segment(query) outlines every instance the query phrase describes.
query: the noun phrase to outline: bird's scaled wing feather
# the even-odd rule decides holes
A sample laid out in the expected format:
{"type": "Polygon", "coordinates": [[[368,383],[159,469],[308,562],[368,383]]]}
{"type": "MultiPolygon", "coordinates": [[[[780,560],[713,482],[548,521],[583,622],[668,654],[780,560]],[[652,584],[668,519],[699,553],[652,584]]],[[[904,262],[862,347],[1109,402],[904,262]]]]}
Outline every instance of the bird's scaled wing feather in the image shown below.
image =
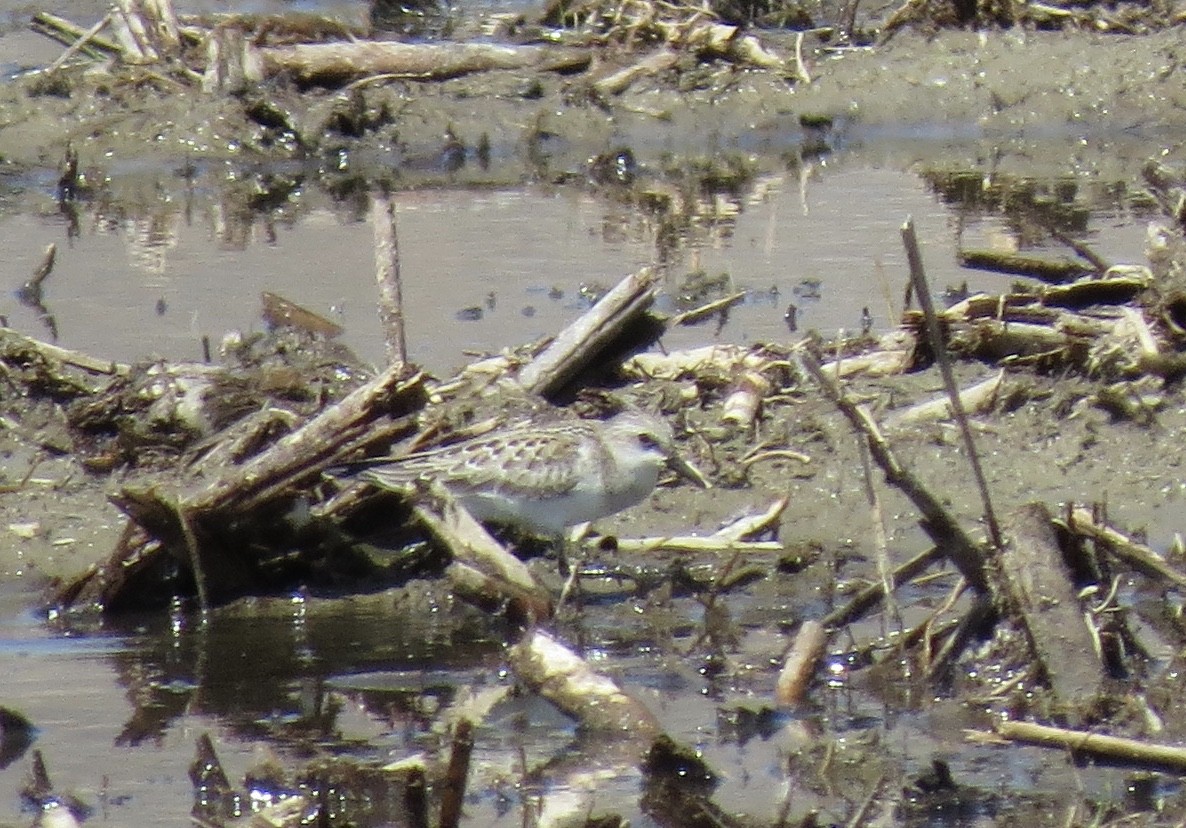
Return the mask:
{"type": "Polygon", "coordinates": [[[486,489],[510,496],[545,498],[563,494],[573,489],[581,479],[578,468],[581,442],[578,436],[561,432],[504,434],[492,445],[466,454],[444,478],[453,489],[460,492],[476,489],[486,489]],[[498,448],[499,463],[493,462],[490,449],[498,448]]]}
{"type": "Polygon", "coordinates": [[[510,432],[409,455],[383,464],[375,464],[361,473],[359,478],[389,489],[404,489],[420,479],[437,479],[459,494],[479,490],[537,497],[550,497],[570,491],[579,481],[578,464],[581,442],[578,436],[560,431],[541,432],[526,429],[521,433],[510,432]]]}

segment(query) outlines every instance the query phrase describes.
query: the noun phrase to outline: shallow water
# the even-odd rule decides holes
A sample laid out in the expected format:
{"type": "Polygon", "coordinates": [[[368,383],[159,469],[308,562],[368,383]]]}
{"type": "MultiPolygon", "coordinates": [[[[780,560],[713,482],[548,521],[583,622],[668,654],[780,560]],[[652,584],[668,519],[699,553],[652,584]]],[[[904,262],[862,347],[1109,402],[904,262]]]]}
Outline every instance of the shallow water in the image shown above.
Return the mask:
{"type": "MultiPolygon", "coordinates": [[[[95,809],[95,824],[183,825],[193,802],[187,773],[197,735],[209,731],[233,781],[269,746],[292,768],[311,744],[373,763],[439,747],[439,713],[467,692],[501,686],[501,645],[448,611],[430,616],[429,628],[415,627],[393,602],[327,603],[311,613],[305,600],[275,600],[216,618],[206,631],[183,619],[156,619],[104,634],[52,632],[26,609],[35,596],[9,592],[0,621],[0,651],[13,667],[0,702],[30,718],[53,781],[95,809]]],[[[365,212],[310,188],[275,212],[246,212],[221,191],[211,170],[190,184],[158,171],[140,171],[114,182],[113,196],[80,205],[76,226],[56,209],[49,179],[22,180],[0,219],[0,240],[12,289],[33,269],[45,244],[56,242],[59,256],[42,298],[62,345],[116,360],[201,358],[200,337],[259,328],[259,293],[276,292],[344,325],[343,341],[373,363],[383,361],[382,337],[374,310],[372,231],[365,212]]],[[[855,152],[761,179],[740,198],[722,198],[711,217],[694,226],[668,267],[662,310],[676,310],[688,271],[728,272],[727,288],[750,291],[726,321],[672,332],[662,344],[671,348],[718,342],[786,341],[808,328],[858,330],[866,307],[877,331],[887,329],[900,306],[904,279],[898,227],[913,215],[936,290],[960,283],[999,291],[1007,277],[959,271],[955,245],[1017,247],[1022,232],[1005,217],[948,204],[913,171],[870,166],[855,152]],[[797,304],[800,332],[789,332],[784,312],[797,304]]],[[[442,375],[465,363],[469,352],[494,351],[551,334],[586,307],[581,285],[606,285],[656,258],[656,240],[643,215],[589,189],[530,187],[494,190],[436,189],[395,194],[411,357],[442,375]]],[[[644,698],[672,735],[696,746],[725,777],[715,799],[725,809],[772,818],[788,800],[794,813],[836,807],[834,798],[784,770],[789,757],[811,747],[825,730],[857,746],[881,739],[893,746],[889,761],[918,772],[936,755],[950,753],[960,780],[992,788],[1063,789],[1062,767],[1029,750],[1010,756],[958,747],[958,730],[936,742],[936,717],[967,723],[965,714],[936,705],[922,713],[899,710],[876,689],[849,685],[842,674],[804,717],[754,737],[725,724],[737,704],[761,706],[769,691],[769,660],[782,644],[756,645],[753,672],[724,688],[704,678],[691,663],[646,640],[600,650],[592,636],[594,660],[644,698]]],[[[571,727],[538,704],[525,712],[510,705],[480,730],[469,807],[480,825],[520,824],[527,804],[517,787],[521,751],[538,761],[567,750],[571,727]]],[[[1101,255],[1119,261],[1139,260],[1144,226],[1123,199],[1096,196],[1108,188],[1088,183],[1072,195],[1086,206],[1086,237],[1101,255]]],[[[555,808],[608,808],[652,825],[637,808],[638,780],[632,767],[611,760],[588,794],[568,778],[535,791],[555,808]]],[[[0,772],[0,823],[28,824],[18,793],[27,772],[27,755],[0,772]]],[[[0,304],[11,326],[47,338],[47,320],[8,292],[0,304]]],[[[976,811],[951,824],[988,824],[992,815],[976,811]]],[[[1120,783],[1100,777],[1105,798],[1119,795],[1120,783]]],[[[854,773],[853,794],[874,781],[854,773]]],[[[734,612],[763,611],[734,601],[734,612]]]]}
{"type": "MultiPolygon", "coordinates": [[[[50,178],[12,181],[22,192],[0,216],[0,238],[12,289],[33,273],[48,243],[58,245],[55,269],[44,285],[43,309],[21,305],[11,291],[0,299],[0,312],[15,329],[96,355],[122,362],[158,356],[172,360],[201,360],[203,336],[217,344],[227,332],[260,330],[260,293],[272,291],[343,325],[343,341],[372,364],[384,361],[383,339],[375,309],[373,234],[366,204],[336,202],[313,186],[304,187],[275,211],[251,211],[219,187],[219,167],[189,183],[157,170],[119,175],[108,194],[65,216],[57,209],[50,178]]],[[[1011,250],[1026,242],[1005,216],[983,215],[944,203],[915,173],[886,167],[870,168],[860,154],[842,155],[760,178],[740,196],[717,195],[701,206],[699,217],[664,266],[665,289],[659,310],[673,312],[697,303],[689,291],[689,274],[699,271],[717,282],[701,301],[744,290],[747,298],[725,318],[670,332],[662,344],[669,349],[719,342],[791,341],[808,330],[859,332],[866,308],[874,332],[892,328],[900,311],[906,276],[899,227],[913,216],[934,288],[1005,289],[1008,277],[960,270],[954,261],[957,246],[1011,250]],[[790,331],[786,312],[794,305],[797,328],[790,331]]],[[[585,188],[532,186],[493,190],[437,189],[394,193],[410,359],[444,376],[469,361],[469,354],[494,352],[553,334],[588,306],[588,295],[659,259],[657,229],[640,211],[585,188]]],[[[1105,184],[1071,180],[1075,201],[1089,217],[1084,237],[1104,257],[1118,262],[1141,261],[1144,225],[1121,203],[1101,201],[1105,184]]],[[[1047,241],[1026,252],[1070,255],[1047,241]]]]}
{"type": "MultiPolygon", "coordinates": [[[[0,587],[0,703],[31,719],[52,780],[95,809],[90,825],[188,825],[193,794],[187,774],[197,736],[209,732],[232,781],[272,749],[286,767],[298,767],[311,747],[375,763],[440,750],[441,715],[468,694],[505,687],[501,645],[485,624],[441,596],[410,608],[392,595],[331,602],[300,596],[259,601],[218,613],[205,629],[181,615],[127,621],[110,630],[63,629],[31,611],[39,596],[21,583],[0,587]]],[[[115,169],[109,191],[64,215],[56,205],[52,172],[0,180],[0,250],[5,251],[0,312],[16,330],[116,361],[202,359],[201,339],[260,329],[260,293],[275,292],[343,325],[342,341],[376,365],[386,358],[375,306],[371,228],[365,202],[339,200],[310,184],[274,209],[249,210],[229,179],[241,169],[208,164],[188,179],[164,169],[115,169]],[[18,302],[15,291],[32,273],[49,242],[59,248],[39,309],[18,302]]],[[[970,289],[1002,290],[1009,277],[963,271],[956,266],[957,246],[1066,253],[998,211],[943,198],[920,175],[929,156],[954,156],[951,133],[867,136],[826,157],[791,161],[734,194],[709,197],[666,262],[661,311],[683,309],[689,273],[726,274],[716,291],[746,290],[748,296],[725,318],[669,333],[663,347],[792,340],[808,329],[858,331],[867,312],[874,332],[891,329],[901,309],[905,272],[898,228],[912,215],[936,292],[967,282],[970,289]],[[795,304],[797,331],[785,318],[795,304]]],[[[724,808],[770,823],[786,804],[793,815],[821,808],[821,822],[842,822],[876,781],[865,747],[879,744],[886,764],[918,774],[935,755],[950,757],[960,782],[999,791],[1086,791],[1110,803],[1123,800],[1127,782],[1121,773],[1070,768],[1040,751],[965,746],[962,728],[984,723],[949,703],[909,697],[909,689],[849,676],[841,660],[806,710],[766,728],[736,727],[737,709],[766,705],[781,639],[776,625],[826,608],[783,577],[769,596],[731,599],[734,614],[753,619],[738,657],[745,666],[726,684],[707,679],[697,658],[684,657],[701,611],[689,601],[677,613],[683,631],[671,641],[651,629],[653,608],[637,601],[638,630],[601,626],[563,631],[569,640],[584,640],[590,659],[639,695],[673,736],[697,747],[724,777],[715,800],[724,808]],[[824,778],[793,764],[823,761],[823,741],[834,739],[836,775],[824,778]]],[[[395,193],[410,358],[445,376],[478,352],[491,352],[551,335],[588,306],[587,292],[659,260],[658,232],[644,213],[593,187],[530,185],[500,188],[428,188],[395,193]]],[[[529,806],[520,757],[540,762],[571,749],[572,727],[537,702],[507,701],[478,732],[467,816],[473,825],[521,825],[529,806]]],[[[1141,262],[1145,222],[1126,189],[1141,159],[1133,157],[1128,174],[1101,180],[1081,158],[1038,189],[1080,211],[1084,225],[1077,235],[1114,262],[1141,262]]],[[[617,810],[638,825],[654,824],[639,809],[636,771],[611,756],[573,808],[617,810]]],[[[19,795],[30,761],[26,753],[0,772],[0,826],[32,823],[19,795]]],[[[988,825],[994,817],[986,808],[961,816],[933,815],[910,824],[988,825]]],[[[560,807],[559,785],[578,792],[576,781],[558,772],[544,798],[560,807]]],[[[997,177],[990,162],[980,163],[985,191],[997,177]]],[[[53,59],[50,54],[5,57],[19,63],[53,59]]],[[[968,145],[966,156],[983,158],[982,147],[968,145]]],[[[936,602],[944,590],[912,597],[936,602]]]]}
{"type": "MultiPolygon", "coordinates": [[[[92,810],[87,824],[173,826],[187,824],[194,797],[188,774],[199,735],[208,734],[233,785],[266,760],[293,770],[315,755],[351,758],[372,766],[420,755],[439,761],[448,756],[443,722],[474,707],[475,699],[508,689],[500,642],[490,639],[490,621],[425,589],[335,601],[299,596],[251,601],[217,611],[205,628],[179,615],[131,621],[118,631],[69,633],[56,624],[53,632],[25,608],[31,596],[8,589],[0,597],[0,653],[8,670],[2,702],[36,724],[36,742],[59,795],[72,795],[92,810]]],[[[697,629],[687,626],[672,639],[590,621],[560,630],[567,641],[584,641],[584,656],[650,707],[670,736],[694,747],[721,777],[713,799],[722,808],[768,825],[784,812],[796,818],[816,810],[826,822],[842,822],[851,807],[883,777],[926,772],[933,757],[948,759],[957,779],[978,797],[959,813],[927,812],[903,815],[902,825],[987,826],[1031,796],[1045,808],[1069,794],[1119,803],[1128,785],[1122,772],[1071,767],[1059,756],[1033,748],[1002,749],[964,744],[963,728],[985,726],[983,717],[953,701],[911,696],[906,676],[848,675],[843,655],[834,657],[806,706],[790,714],[770,711],[771,664],[784,642],[771,635],[768,620],[747,625],[730,679],[712,679],[699,670],[700,658],[687,656],[697,629]]],[[[506,696],[478,724],[466,803],[467,824],[519,826],[532,814],[617,813],[643,826],[658,824],[641,810],[634,754],[578,738],[572,725],[536,698],[506,696]]],[[[0,825],[30,825],[35,815],[20,796],[31,757],[26,752],[0,771],[0,825]]],[[[357,825],[404,824],[400,809],[375,801],[354,812],[357,825]]],[[[668,611],[695,624],[695,604],[677,600],[668,611]]],[[[754,612],[761,605],[734,595],[729,604],[738,612],[754,612]]],[[[914,610],[929,600],[926,588],[910,595],[914,610]]],[[[629,598],[642,611],[647,601],[629,598]]]]}

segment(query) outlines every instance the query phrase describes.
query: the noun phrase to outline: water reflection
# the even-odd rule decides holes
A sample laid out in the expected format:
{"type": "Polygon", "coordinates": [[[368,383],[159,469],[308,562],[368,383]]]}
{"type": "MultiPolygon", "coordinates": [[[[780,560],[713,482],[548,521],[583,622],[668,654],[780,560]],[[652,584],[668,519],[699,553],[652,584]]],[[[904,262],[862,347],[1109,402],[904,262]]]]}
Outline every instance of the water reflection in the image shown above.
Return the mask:
{"type": "Polygon", "coordinates": [[[209,716],[243,739],[266,738],[279,745],[328,744],[342,748],[342,713],[347,699],[372,720],[366,737],[375,737],[391,726],[415,724],[406,734],[411,738],[426,731],[432,713],[449,704],[458,687],[481,686],[497,673],[503,642],[491,639],[488,621],[475,613],[450,611],[444,604],[436,612],[422,602],[399,601],[389,594],[331,601],[304,598],[251,600],[218,611],[208,625],[182,624],[167,630],[156,626],[141,639],[141,646],[112,656],[112,664],[134,712],[116,737],[116,744],[133,746],[160,740],[182,717],[209,716]],[[355,679],[359,676],[401,676],[385,686],[355,679]]]}
{"type": "MultiPolygon", "coordinates": [[[[777,172],[750,173],[744,167],[663,172],[636,169],[628,185],[394,191],[409,346],[413,359],[438,373],[449,373],[477,354],[550,336],[579,312],[584,289],[607,284],[644,265],[659,266],[668,288],[660,309],[675,312],[730,291],[744,292],[743,300],[699,326],[673,330],[664,343],[669,349],[722,342],[784,341],[798,331],[885,330],[897,323],[905,271],[897,228],[907,214],[913,215],[935,289],[1002,289],[1002,278],[958,269],[958,248],[1047,245],[1055,254],[1066,251],[1059,238],[1087,240],[1114,262],[1139,256],[1139,203],[1121,184],[1036,181],[962,172],[923,174],[866,168],[831,155],[824,160],[792,160],[777,172]]],[[[344,341],[371,362],[383,362],[383,338],[375,309],[373,235],[369,222],[370,190],[363,179],[295,167],[260,170],[206,163],[172,170],[114,176],[84,169],[90,184],[58,213],[48,192],[16,213],[0,219],[0,242],[15,253],[13,290],[30,278],[47,243],[60,245],[54,274],[42,284],[41,305],[0,310],[17,329],[108,358],[131,362],[153,354],[176,360],[200,358],[203,335],[215,343],[228,331],[261,328],[259,295],[267,290],[323,314],[346,329],[344,341]]]]}

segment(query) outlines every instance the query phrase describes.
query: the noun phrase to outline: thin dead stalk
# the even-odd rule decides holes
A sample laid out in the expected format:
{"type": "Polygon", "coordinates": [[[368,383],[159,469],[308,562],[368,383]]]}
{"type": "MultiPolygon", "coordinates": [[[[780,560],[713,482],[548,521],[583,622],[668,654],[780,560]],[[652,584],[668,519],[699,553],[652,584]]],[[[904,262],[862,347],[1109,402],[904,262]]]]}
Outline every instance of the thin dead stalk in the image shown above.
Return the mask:
{"type": "Polygon", "coordinates": [[[101,30],[109,24],[112,12],[110,10],[103,17],[68,46],[66,50],[45,69],[47,75],[55,72],[91,42],[101,30]]]}
{"type": "Polygon", "coordinates": [[[399,252],[394,204],[388,194],[377,194],[372,197],[372,213],[379,317],[383,326],[389,364],[407,364],[406,330],[404,320],[399,252]]]}
{"type": "Polygon", "coordinates": [[[958,523],[948,510],[898,459],[866,409],[852,400],[823,368],[816,357],[807,351],[797,354],[797,364],[806,373],[810,374],[825,393],[841,411],[859,433],[866,437],[872,458],[884,472],[889,483],[899,488],[923,514],[923,527],[970,584],[981,593],[989,593],[989,580],[983,552],[958,523]]]}
{"type": "Polygon", "coordinates": [[[197,538],[184,506],[177,504],[176,512],[181,531],[184,539],[198,598],[200,611],[203,622],[209,618],[211,608],[207,588],[205,570],[202,564],[200,548],[197,538]]]}
{"type": "MultiPolygon", "coordinates": [[[[834,610],[822,619],[822,623],[829,629],[835,629],[856,620],[879,601],[886,592],[885,581],[871,584],[861,590],[844,606],[834,610]]],[[[933,547],[895,568],[890,574],[889,583],[895,585],[912,579],[943,557],[941,550],[937,547],[933,547]]]]}
{"type": "Polygon", "coordinates": [[[806,85],[810,85],[812,81],[811,75],[807,67],[803,57],[803,50],[804,32],[799,32],[796,38],[794,56],[796,71],[799,79],[806,85]]]}
{"type": "Polygon", "coordinates": [[[443,790],[439,825],[443,828],[457,828],[460,822],[470,763],[474,742],[472,721],[462,718],[457,724],[453,734],[452,747],[443,790]]]}
{"type": "Polygon", "coordinates": [[[869,505],[878,572],[882,585],[886,609],[899,630],[903,627],[900,611],[894,596],[895,584],[889,553],[883,508],[874,481],[867,442],[860,442],[860,450],[866,493],[869,505]]]}
{"type": "Polygon", "coordinates": [[[927,332],[948,393],[952,413],[959,426],[979,492],[985,509],[985,518],[991,542],[998,550],[1003,544],[1000,528],[992,506],[991,499],[978,454],[955,380],[930,293],[912,218],[908,217],[901,229],[901,234],[908,258],[911,283],[925,317],[927,332]]]}
{"type": "Polygon", "coordinates": [[[1064,522],[1069,531],[1078,536],[1089,538],[1104,548],[1108,553],[1149,577],[1166,581],[1180,588],[1186,586],[1186,575],[1176,569],[1149,547],[1139,543],[1098,519],[1090,510],[1082,507],[1070,508],[1064,522]]]}
{"type": "Polygon", "coordinates": [[[1064,749],[1077,756],[1093,756],[1115,761],[1144,766],[1159,766],[1179,773],[1186,769],[1186,748],[1175,746],[1148,743],[1133,739],[1018,721],[1002,721],[995,725],[993,735],[972,730],[968,735],[979,740],[1002,739],[1064,749]]]}

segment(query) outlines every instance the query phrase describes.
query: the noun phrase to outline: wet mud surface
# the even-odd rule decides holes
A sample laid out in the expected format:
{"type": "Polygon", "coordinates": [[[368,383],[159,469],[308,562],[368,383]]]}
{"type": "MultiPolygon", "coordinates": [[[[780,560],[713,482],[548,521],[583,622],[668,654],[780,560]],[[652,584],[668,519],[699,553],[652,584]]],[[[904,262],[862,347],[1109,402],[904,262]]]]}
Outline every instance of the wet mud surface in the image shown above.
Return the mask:
{"type": "MultiPolygon", "coordinates": [[[[1175,157],[1183,124],[1176,29],[1140,36],[1023,31],[901,33],[885,46],[833,55],[809,50],[812,84],[794,85],[771,73],[712,67],[681,89],[670,76],[632,88],[606,109],[582,98],[579,79],[494,73],[433,83],[400,82],[356,92],[270,90],[267,103],[286,126],[262,124],[260,102],[164,91],[151,79],[131,87],[79,73],[63,97],[22,76],[0,86],[0,209],[19,215],[51,193],[69,144],[100,198],[131,205],[120,176],[148,167],[210,193],[230,180],[226,209],[262,211],[282,225],[300,187],[324,190],[365,214],[365,193],[376,181],[397,189],[495,187],[540,182],[587,191],[648,216],[647,200],[599,179],[595,159],[630,151],[640,181],[659,181],[670,170],[704,165],[700,178],[665,178],[693,191],[722,169],[735,171],[722,189],[776,171],[793,179],[808,161],[863,151],[872,166],[945,168],[1040,180],[1041,201],[1065,182],[1113,194],[1114,213],[1139,226],[1155,217],[1152,202],[1137,196],[1143,159],[1175,157]],[[326,124],[366,124],[349,142],[326,124]]],[[[717,487],[662,486],[645,504],[596,524],[602,536],[626,538],[711,533],[732,517],[790,498],[774,532],[778,553],[654,555],[596,545],[587,557],[584,602],[551,628],[645,703],[669,735],[694,747],[721,777],[711,800],[737,825],[845,823],[870,799],[884,820],[908,825],[1178,824],[1186,807],[1176,774],[1072,763],[1061,751],[967,742],[964,732],[1042,705],[1043,689],[1021,670],[974,652],[942,686],[923,677],[918,657],[896,653],[897,629],[912,628],[945,604],[958,576],[949,566],[898,591],[899,613],[874,614],[836,636],[801,708],[777,710],[772,690],[789,637],[803,620],[822,618],[878,575],[877,517],[869,505],[860,443],[836,408],[813,387],[787,377],[769,393],[754,429],[725,430],[719,423],[727,387],[692,380],[627,386],[625,393],[663,404],[683,428],[681,446],[717,487]],[[743,459],[760,446],[798,452],[747,465],[743,459]],[[934,780],[934,759],[951,766],[959,793],[934,780]]],[[[168,480],[170,451],[103,468],[85,462],[58,399],[24,393],[28,361],[4,362],[0,526],[0,645],[20,667],[0,685],[0,704],[29,717],[53,781],[89,805],[88,823],[181,825],[195,806],[187,773],[197,735],[208,732],[236,785],[249,769],[278,765],[285,785],[326,757],[345,757],[364,770],[420,752],[444,761],[450,718],[484,693],[510,686],[503,651],[511,632],[455,599],[438,579],[344,595],[322,587],[236,600],[200,624],[186,598],[168,610],[102,621],[46,613],[43,596],[112,553],[125,521],[108,496],[146,470],[168,480]]],[[[1117,379],[1064,367],[1007,366],[996,406],[974,417],[975,438],[996,513],[1006,517],[1026,503],[1102,505],[1110,522],[1166,552],[1182,529],[1181,435],[1186,431],[1186,398],[1179,382],[1145,377],[1104,395],[1117,379]]],[[[584,737],[539,698],[505,699],[478,728],[466,811],[471,824],[523,824],[545,804],[575,799],[568,825],[590,813],[622,814],[636,824],[681,824],[640,800],[638,763],[584,737]]],[[[1119,703],[1095,727],[1173,744],[1183,739],[1176,656],[1183,644],[1176,592],[1125,571],[1112,584],[1140,637],[1142,677],[1124,685],[1147,699],[1146,715],[1119,703]]],[[[947,421],[889,429],[893,450],[974,536],[984,535],[984,512],[958,431],[947,421]]],[[[942,390],[938,370],[847,382],[881,422],[942,390]]],[[[930,547],[913,506],[874,472],[890,557],[895,565],[930,547]]],[[[0,824],[30,824],[36,805],[20,798],[30,754],[20,749],[0,769],[0,824]]],[[[376,796],[349,813],[356,824],[407,824],[407,811],[376,796]]],[[[1000,366],[969,358],[955,366],[961,386],[985,379],[1000,366]]],[[[531,567],[558,594],[564,582],[546,554],[531,567]]],[[[966,595],[942,619],[968,610],[966,595]]]]}

